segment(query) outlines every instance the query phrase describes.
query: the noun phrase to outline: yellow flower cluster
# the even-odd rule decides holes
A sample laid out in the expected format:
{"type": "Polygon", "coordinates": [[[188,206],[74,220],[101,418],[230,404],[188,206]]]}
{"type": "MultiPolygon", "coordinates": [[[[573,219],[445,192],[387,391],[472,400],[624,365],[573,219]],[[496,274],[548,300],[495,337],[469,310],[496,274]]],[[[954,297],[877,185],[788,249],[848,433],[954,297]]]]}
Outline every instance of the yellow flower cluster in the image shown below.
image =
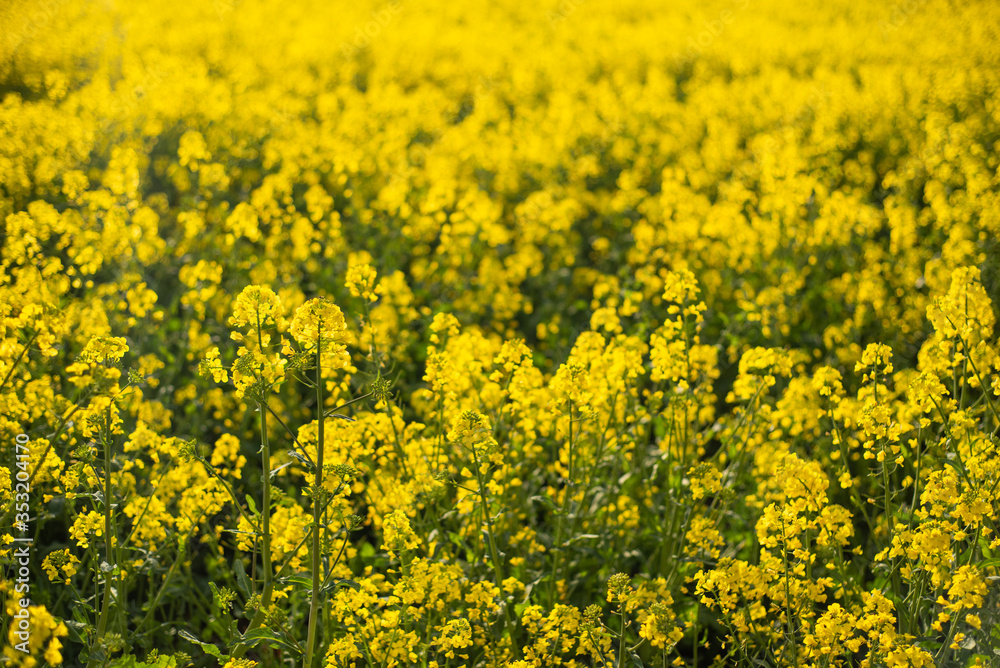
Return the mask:
{"type": "Polygon", "coordinates": [[[408,519],[403,511],[397,510],[383,518],[384,544],[391,558],[395,558],[397,552],[417,549],[420,545],[420,540],[413,531],[408,519]]]}
{"type": "Polygon", "coordinates": [[[0,494],[4,659],[12,665],[62,664],[63,655],[139,665],[185,665],[185,652],[221,653],[233,668],[280,660],[340,666],[490,666],[675,665],[872,666],[989,665],[1000,652],[1000,528],[999,159],[997,3],[746,0],[470,2],[415,0],[95,3],[7,0],[0,4],[0,494]],[[16,651],[17,525],[34,538],[30,652],[16,651]],[[213,601],[198,593],[205,579],[226,592],[213,601]]]}

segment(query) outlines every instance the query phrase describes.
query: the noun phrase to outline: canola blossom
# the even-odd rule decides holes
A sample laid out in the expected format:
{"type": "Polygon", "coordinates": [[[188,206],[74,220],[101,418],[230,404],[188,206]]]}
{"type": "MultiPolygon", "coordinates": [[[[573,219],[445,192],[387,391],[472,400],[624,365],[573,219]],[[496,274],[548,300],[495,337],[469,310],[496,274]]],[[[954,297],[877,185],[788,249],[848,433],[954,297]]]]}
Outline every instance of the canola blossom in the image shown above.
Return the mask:
{"type": "Polygon", "coordinates": [[[803,0],[449,2],[438,0],[121,2],[7,0],[0,8],[0,662],[13,667],[253,668],[741,666],[875,667],[1000,665],[1000,102],[1000,8],[993,2],[803,0]]]}

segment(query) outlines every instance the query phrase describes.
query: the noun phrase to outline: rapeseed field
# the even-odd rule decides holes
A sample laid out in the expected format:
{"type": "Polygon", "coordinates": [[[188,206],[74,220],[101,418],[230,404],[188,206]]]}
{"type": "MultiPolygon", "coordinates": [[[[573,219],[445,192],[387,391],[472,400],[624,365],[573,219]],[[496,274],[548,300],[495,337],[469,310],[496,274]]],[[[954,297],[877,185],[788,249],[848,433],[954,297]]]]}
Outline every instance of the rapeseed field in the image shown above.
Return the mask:
{"type": "Polygon", "coordinates": [[[990,1],[584,0],[281,2],[274,0],[3,0],[0,4],[0,578],[2,665],[142,668],[639,667],[809,667],[1000,666],[1000,243],[1000,6],[990,1]]]}

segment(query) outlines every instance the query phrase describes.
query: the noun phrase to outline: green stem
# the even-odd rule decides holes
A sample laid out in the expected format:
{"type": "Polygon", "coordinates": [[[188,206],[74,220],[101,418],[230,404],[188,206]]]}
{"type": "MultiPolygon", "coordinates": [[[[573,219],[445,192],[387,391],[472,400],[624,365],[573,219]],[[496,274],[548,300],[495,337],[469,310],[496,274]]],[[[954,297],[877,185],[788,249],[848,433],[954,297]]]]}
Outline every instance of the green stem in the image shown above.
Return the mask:
{"type": "MultiPolygon", "coordinates": [[[[46,448],[39,457],[38,462],[31,474],[28,482],[29,488],[34,482],[36,477],[47,460],[48,455],[72,416],[81,408],[80,404],[75,404],[72,408],[66,415],[62,417],[59,426],[52,436],[48,437],[49,442],[46,448]]],[[[70,457],[63,457],[59,470],[54,474],[52,479],[56,481],[60,480],[66,468],[69,465],[70,457]]],[[[11,510],[0,519],[0,526],[9,526],[10,515],[14,511],[11,510]]]]}
{"type": "Polygon", "coordinates": [[[325,421],[323,414],[322,338],[320,333],[317,341],[315,383],[318,419],[317,436],[317,458],[312,497],[313,513],[311,573],[312,585],[304,668],[311,668],[313,664],[313,655],[315,644],[320,592],[320,584],[321,511],[320,494],[323,486],[325,431],[325,421]]]}
{"type": "Polygon", "coordinates": [[[132,528],[125,539],[122,541],[121,548],[123,549],[130,543],[132,538],[138,530],[147,511],[150,506],[151,502],[155,496],[159,486],[169,469],[165,467],[163,471],[160,475],[144,505],[140,514],[134,519],[132,528]]]}
{"type": "Polygon", "coordinates": [[[552,562],[552,580],[549,589],[548,603],[550,610],[554,604],[555,594],[558,583],[562,549],[562,537],[566,515],[568,511],[573,481],[572,471],[573,463],[573,403],[570,398],[569,403],[568,452],[568,472],[563,499],[557,519],[556,534],[556,539],[552,546],[553,551],[552,562]]]}
{"type": "MultiPolygon", "coordinates": [[[[262,509],[262,524],[261,528],[262,538],[263,589],[258,607],[245,632],[249,632],[261,626],[265,618],[272,596],[274,574],[271,561],[270,524],[271,503],[270,498],[271,487],[270,474],[270,449],[267,422],[266,397],[262,397],[257,401],[260,418],[263,490],[262,509]]],[[[242,643],[234,651],[231,656],[236,659],[241,658],[248,649],[248,645],[242,643]]],[[[264,347],[262,343],[262,324],[258,318],[257,327],[258,343],[262,352],[264,347]]]]}
{"type": "MultiPolygon", "coordinates": [[[[500,559],[495,539],[493,521],[489,511],[486,481],[481,469],[480,460],[473,444],[472,450],[479,490],[482,512],[487,525],[488,545],[497,586],[502,593],[504,578],[500,559]]],[[[520,658],[520,650],[514,641],[514,623],[508,603],[505,598],[503,602],[505,623],[509,631],[511,639],[511,645],[514,651],[516,660],[520,658]]]]}
{"type": "Polygon", "coordinates": [[[315,466],[315,464],[303,446],[298,441],[295,434],[269,405],[265,405],[266,409],[285,430],[291,439],[293,444],[297,449],[306,459],[311,465],[315,466]]]}
{"type": "Polygon", "coordinates": [[[792,603],[790,593],[789,574],[788,549],[787,538],[783,513],[781,519],[782,541],[781,546],[783,563],[787,631],[787,642],[790,646],[793,661],[793,665],[797,665],[795,662],[795,657],[797,653],[792,622],[793,624],[792,603]]]}
{"type": "Polygon", "coordinates": [[[349,531],[345,528],[344,535],[344,539],[338,552],[332,564],[330,564],[328,572],[325,576],[323,582],[324,589],[328,585],[334,569],[337,567],[345,551],[349,538],[349,531]]]}
{"type": "Polygon", "coordinates": [[[624,640],[626,627],[626,623],[624,607],[622,603],[619,603],[619,615],[621,619],[618,637],[618,651],[616,659],[616,668],[620,668],[624,652],[624,640]]]}
{"type": "Polygon", "coordinates": [[[693,633],[693,664],[696,668],[699,665],[698,660],[698,653],[700,641],[699,636],[698,621],[700,614],[701,602],[699,600],[696,606],[693,624],[692,623],[693,633]]]}
{"type": "Polygon", "coordinates": [[[25,344],[17,358],[11,362],[11,366],[3,380],[4,381],[0,381],[0,389],[2,389],[10,379],[19,364],[29,350],[31,345],[40,333],[40,330],[36,330],[25,344]]]}
{"type": "MultiPolygon", "coordinates": [[[[345,416],[338,415],[337,412],[353,404],[372,396],[372,391],[358,397],[356,397],[341,404],[327,411],[322,415],[325,417],[336,417],[345,418],[345,416]]],[[[346,418],[350,421],[353,421],[353,418],[346,418]]]]}
{"type": "MultiPolygon", "coordinates": [[[[270,530],[270,448],[267,434],[266,411],[261,410],[260,415],[262,438],[263,490],[262,530],[263,590],[258,608],[248,627],[247,631],[253,630],[262,624],[271,599],[273,586],[273,569],[271,559],[270,530]]],[[[234,652],[233,657],[240,658],[245,649],[238,654],[234,652]]]]}
{"type": "Polygon", "coordinates": [[[204,513],[204,508],[192,525],[184,539],[180,544],[178,554],[176,558],[167,573],[161,585],[149,606],[146,614],[132,633],[130,637],[130,641],[135,639],[143,627],[149,620],[155,611],[161,598],[165,591],[177,566],[183,561],[186,551],[186,545],[197,528],[201,517],[204,513]]]}
{"type": "Polygon", "coordinates": [[[989,388],[984,382],[977,365],[972,357],[972,354],[964,338],[959,333],[958,337],[963,347],[965,356],[966,370],[967,375],[967,367],[970,363],[986,399],[986,402],[995,419],[1000,421],[1000,415],[993,403],[989,398],[989,388]]]}
{"type": "Polygon", "coordinates": [[[594,458],[587,474],[587,481],[584,486],[584,490],[577,511],[574,515],[569,534],[571,537],[576,535],[579,526],[585,517],[584,509],[584,505],[597,478],[597,470],[602,458],[607,440],[605,436],[615,418],[614,409],[618,396],[617,392],[613,397],[611,403],[612,407],[599,440],[594,458]]]}
{"type": "Polygon", "coordinates": [[[234,505],[241,515],[252,529],[259,532],[260,528],[252,516],[243,508],[232,487],[214,468],[207,460],[200,456],[196,455],[196,459],[201,462],[206,471],[218,481],[229,495],[232,500],[234,505]]]}
{"type": "Polygon", "coordinates": [[[111,463],[110,440],[110,410],[104,417],[104,423],[101,428],[101,438],[103,449],[104,477],[104,496],[103,500],[104,512],[104,525],[106,561],[113,569],[105,572],[103,597],[101,607],[101,611],[96,631],[96,637],[94,646],[91,650],[91,657],[88,663],[88,668],[97,665],[96,659],[93,655],[93,650],[100,645],[106,632],[111,605],[112,574],[114,565],[111,507],[111,463]]]}

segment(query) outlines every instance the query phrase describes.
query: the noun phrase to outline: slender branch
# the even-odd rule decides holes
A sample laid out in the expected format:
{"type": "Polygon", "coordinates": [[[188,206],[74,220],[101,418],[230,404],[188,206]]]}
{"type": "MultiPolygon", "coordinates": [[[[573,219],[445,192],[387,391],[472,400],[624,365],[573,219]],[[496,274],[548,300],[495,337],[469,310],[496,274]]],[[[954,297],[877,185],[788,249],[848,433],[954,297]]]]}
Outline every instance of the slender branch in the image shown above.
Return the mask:
{"type": "Polygon", "coordinates": [[[320,566],[321,531],[320,495],[323,488],[325,436],[325,420],[322,415],[323,409],[322,348],[322,335],[320,326],[317,340],[316,353],[315,386],[318,418],[317,437],[317,458],[312,495],[313,514],[311,567],[312,587],[308,624],[307,641],[303,666],[307,668],[312,668],[319,608],[320,586],[319,576],[320,566]]]}
{"type": "Polygon", "coordinates": [[[36,330],[29,340],[26,342],[24,347],[16,359],[11,364],[11,366],[3,380],[0,384],[0,389],[2,389],[10,379],[19,364],[29,350],[31,345],[40,333],[40,330],[36,330]]]}

